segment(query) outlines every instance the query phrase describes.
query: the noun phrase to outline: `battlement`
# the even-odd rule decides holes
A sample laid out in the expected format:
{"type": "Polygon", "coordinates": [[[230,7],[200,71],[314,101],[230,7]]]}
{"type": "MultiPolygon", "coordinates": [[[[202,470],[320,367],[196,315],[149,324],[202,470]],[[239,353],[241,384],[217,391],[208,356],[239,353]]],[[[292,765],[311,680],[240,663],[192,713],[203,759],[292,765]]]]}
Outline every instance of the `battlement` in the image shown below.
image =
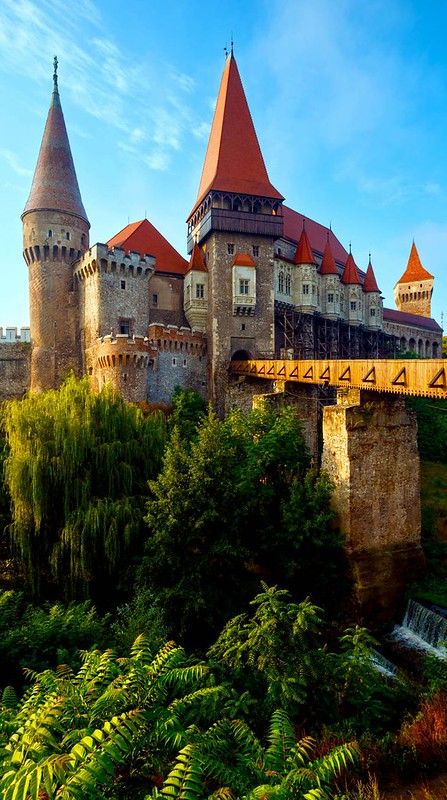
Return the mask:
{"type": "Polygon", "coordinates": [[[17,343],[15,342],[24,343],[31,343],[30,329],[28,326],[24,326],[19,329],[15,326],[6,326],[4,330],[3,327],[0,327],[0,343],[2,344],[17,343]]]}
{"type": "Polygon", "coordinates": [[[120,248],[115,247],[109,248],[106,244],[97,243],[89,248],[73,266],[75,278],[81,281],[85,280],[96,273],[100,272],[128,277],[142,277],[147,278],[155,271],[155,258],[149,254],[142,256],[136,252],[127,252],[120,248]]]}
{"type": "Polygon", "coordinates": [[[207,345],[206,337],[202,332],[185,327],[180,327],[173,325],[166,325],[154,322],[149,325],[148,330],[148,340],[155,347],[157,351],[181,351],[203,355],[206,353],[207,345]]]}
{"type": "Polygon", "coordinates": [[[97,367],[104,368],[124,367],[147,368],[150,361],[154,359],[156,355],[156,350],[146,337],[136,336],[129,338],[127,334],[113,334],[99,338],[96,342],[90,349],[90,355],[94,356],[97,363],[97,367]]]}

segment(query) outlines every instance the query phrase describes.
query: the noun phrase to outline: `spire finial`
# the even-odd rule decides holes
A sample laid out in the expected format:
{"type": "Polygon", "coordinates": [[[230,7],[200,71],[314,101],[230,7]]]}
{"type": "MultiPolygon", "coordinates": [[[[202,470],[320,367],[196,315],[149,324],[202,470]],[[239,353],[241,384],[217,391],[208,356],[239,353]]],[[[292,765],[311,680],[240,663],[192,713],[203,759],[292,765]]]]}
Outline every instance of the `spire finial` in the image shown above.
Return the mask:
{"type": "Polygon", "coordinates": [[[231,32],[230,50],[231,57],[233,58],[234,54],[234,48],[233,33],[231,32]]]}
{"type": "Polygon", "coordinates": [[[371,250],[369,253],[369,263],[371,263],[371,250]]]}
{"type": "Polygon", "coordinates": [[[351,256],[352,252],[351,245],[351,240],[349,243],[349,253],[351,256]]]}
{"type": "Polygon", "coordinates": [[[55,54],[53,64],[54,62],[54,70],[53,77],[54,87],[54,91],[58,92],[58,77],[57,73],[58,65],[58,59],[56,55],[55,54]]]}

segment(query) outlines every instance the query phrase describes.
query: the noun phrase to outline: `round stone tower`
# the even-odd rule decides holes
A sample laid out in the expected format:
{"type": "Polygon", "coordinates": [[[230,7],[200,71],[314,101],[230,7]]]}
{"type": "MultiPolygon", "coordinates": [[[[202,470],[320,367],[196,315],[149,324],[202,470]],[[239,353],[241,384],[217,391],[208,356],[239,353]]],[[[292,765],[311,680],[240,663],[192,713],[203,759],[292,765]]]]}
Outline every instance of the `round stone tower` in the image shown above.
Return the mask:
{"type": "Polygon", "coordinates": [[[24,257],[29,269],[30,321],[32,348],[31,371],[31,391],[38,391],[58,387],[69,370],[80,371],[80,354],[78,295],[73,284],[73,264],[89,246],[89,223],[81,198],[60,100],[57,81],[57,59],[55,58],[52,97],[30,194],[22,216],[24,257]]]}

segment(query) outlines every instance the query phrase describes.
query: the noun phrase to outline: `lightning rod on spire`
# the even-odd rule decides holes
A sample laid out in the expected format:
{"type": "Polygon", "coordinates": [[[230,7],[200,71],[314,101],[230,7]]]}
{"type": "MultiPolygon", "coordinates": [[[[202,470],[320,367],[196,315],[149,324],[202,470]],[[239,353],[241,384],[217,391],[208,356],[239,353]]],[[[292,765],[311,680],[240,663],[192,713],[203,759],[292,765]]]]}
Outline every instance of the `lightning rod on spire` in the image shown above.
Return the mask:
{"type": "Polygon", "coordinates": [[[54,66],[53,78],[54,86],[54,90],[57,91],[58,89],[58,77],[57,73],[58,67],[58,59],[56,55],[55,54],[53,62],[54,66]]]}

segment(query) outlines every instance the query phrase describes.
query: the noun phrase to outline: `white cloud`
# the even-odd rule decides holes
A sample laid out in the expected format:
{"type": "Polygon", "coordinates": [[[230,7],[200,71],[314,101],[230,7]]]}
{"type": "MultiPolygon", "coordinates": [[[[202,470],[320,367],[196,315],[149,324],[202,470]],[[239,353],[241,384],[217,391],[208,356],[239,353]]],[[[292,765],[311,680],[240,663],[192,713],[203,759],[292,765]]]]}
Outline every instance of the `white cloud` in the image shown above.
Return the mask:
{"type": "Polygon", "coordinates": [[[7,163],[13,172],[18,175],[22,177],[28,177],[32,176],[33,172],[29,169],[22,166],[16,154],[10,150],[6,149],[0,149],[0,155],[7,163]]]}
{"type": "Polygon", "coordinates": [[[148,165],[150,169],[157,171],[165,171],[168,169],[170,160],[169,155],[165,152],[161,150],[157,150],[152,153],[144,157],[144,162],[148,165]]]}

